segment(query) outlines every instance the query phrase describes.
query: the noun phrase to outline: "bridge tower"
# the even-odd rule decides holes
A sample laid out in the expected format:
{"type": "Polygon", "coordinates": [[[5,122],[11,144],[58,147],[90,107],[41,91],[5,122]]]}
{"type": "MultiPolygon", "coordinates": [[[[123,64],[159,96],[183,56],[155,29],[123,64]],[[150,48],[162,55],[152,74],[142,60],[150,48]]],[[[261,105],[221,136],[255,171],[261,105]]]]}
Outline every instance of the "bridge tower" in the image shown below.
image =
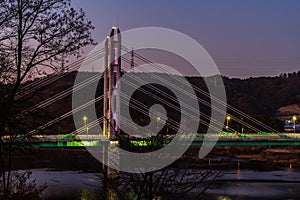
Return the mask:
{"type": "Polygon", "coordinates": [[[121,34],[119,28],[113,27],[109,37],[107,37],[105,44],[104,67],[105,65],[104,76],[104,90],[103,113],[104,117],[103,128],[103,134],[109,138],[114,139],[116,134],[120,132],[119,124],[120,116],[120,82],[119,82],[121,75],[121,34]]]}

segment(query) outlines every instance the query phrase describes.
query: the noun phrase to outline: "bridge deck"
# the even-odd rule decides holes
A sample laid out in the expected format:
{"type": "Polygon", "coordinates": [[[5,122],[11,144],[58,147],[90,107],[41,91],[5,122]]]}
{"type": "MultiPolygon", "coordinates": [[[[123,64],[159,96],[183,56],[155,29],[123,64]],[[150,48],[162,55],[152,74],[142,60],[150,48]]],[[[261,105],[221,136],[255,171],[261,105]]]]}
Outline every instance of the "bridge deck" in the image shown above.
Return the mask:
{"type": "MultiPolygon", "coordinates": [[[[206,137],[206,145],[233,146],[296,146],[300,146],[300,134],[290,133],[282,133],[278,134],[274,133],[256,134],[246,134],[228,133],[219,135],[217,134],[211,134],[206,137]]],[[[29,146],[52,147],[59,147],[98,146],[102,146],[107,145],[111,142],[106,138],[100,135],[75,135],[68,134],[64,135],[37,135],[33,137],[31,141],[17,142],[13,142],[14,145],[19,146],[29,146]]],[[[195,146],[199,146],[203,144],[203,141],[206,135],[204,134],[197,134],[196,138],[191,145],[195,146]]],[[[134,141],[136,145],[144,145],[148,143],[142,138],[135,138],[131,140],[134,141]]],[[[4,145],[9,145],[9,138],[4,136],[4,145]]],[[[166,142],[172,140],[172,136],[168,136],[166,142]]],[[[185,145],[185,142],[180,143],[185,145]]]]}

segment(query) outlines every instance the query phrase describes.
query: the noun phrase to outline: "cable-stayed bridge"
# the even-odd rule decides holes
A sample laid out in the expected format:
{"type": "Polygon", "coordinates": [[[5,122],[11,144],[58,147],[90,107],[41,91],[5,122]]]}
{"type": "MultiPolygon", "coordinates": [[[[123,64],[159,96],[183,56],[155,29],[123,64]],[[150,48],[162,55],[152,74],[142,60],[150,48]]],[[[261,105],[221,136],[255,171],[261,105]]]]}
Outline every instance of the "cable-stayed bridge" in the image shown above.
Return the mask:
{"type": "MultiPolygon", "coordinates": [[[[103,79],[103,94],[82,104],[74,109],[61,115],[34,129],[20,137],[21,142],[29,141],[32,145],[51,146],[85,146],[101,145],[96,141],[101,141],[102,135],[115,139],[112,135],[119,134],[121,130],[119,124],[124,124],[132,130],[136,129],[137,124],[131,120],[120,115],[122,103],[126,103],[126,100],[131,101],[130,108],[144,115],[148,115],[149,106],[142,101],[138,101],[125,94],[119,92],[120,84],[129,87],[136,87],[136,84],[147,84],[145,80],[137,75],[137,73],[126,73],[127,79],[120,81],[122,74],[122,62],[132,67],[136,67],[135,59],[148,64],[155,68],[160,68],[155,63],[127,47],[121,45],[121,33],[118,28],[114,28],[106,41],[105,48],[98,50],[68,66],[68,72],[63,74],[54,74],[44,79],[38,80],[24,86],[16,96],[17,100],[40,89],[64,77],[69,73],[77,71],[80,67],[96,61],[100,58],[104,57],[104,62],[105,69],[104,73],[96,73],[77,84],[23,111],[16,116],[16,119],[20,119],[52,104],[70,95],[74,92],[81,90],[103,79]],[[74,113],[80,112],[97,102],[103,101],[103,115],[95,120],[86,122],[83,126],[66,135],[54,135],[48,136],[42,134],[44,130],[67,118],[72,117],[74,113]],[[99,124],[103,127],[101,132],[90,131],[99,124]],[[132,56],[131,60],[121,55],[121,51],[132,56]]],[[[240,124],[243,128],[247,128],[248,132],[233,129],[228,123],[229,118],[227,119],[227,125],[217,119],[212,118],[208,114],[201,112],[201,117],[205,120],[200,120],[200,124],[204,126],[211,126],[219,138],[217,145],[299,145],[300,139],[299,135],[295,133],[281,133],[240,110],[210,94],[206,91],[192,84],[192,86],[196,93],[200,94],[206,98],[195,97],[195,100],[208,108],[220,113],[226,116],[230,116],[230,120],[234,121],[240,124]],[[210,101],[205,100],[210,99],[218,103],[221,107],[212,106],[210,101]],[[227,107],[227,112],[221,109],[222,105],[227,107]],[[242,119],[236,116],[242,116],[242,119]]],[[[147,88],[139,88],[139,92],[151,97],[160,103],[167,106],[177,112],[181,112],[181,110],[176,104],[176,98],[160,88],[148,84],[147,88]]],[[[180,122],[160,115],[161,114],[153,112],[155,117],[158,121],[168,121],[165,134],[171,141],[172,136],[167,133],[172,130],[176,131],[180,126],[180,122]]],[[[154,73],[151,77],[164,82],[165,86],[174,88],[187,96],[193,96],[167,79],[164,80],[158,75],[154,73]]],[[[185,115],[191,117],[196,113],[198,108],[187,104],[183,104],[185,115]]],[[[207,134],[203,133],[198,133],[193,145],[200,145],[207,134]]],[[[143,143],[143,139],[134,138],[135,144],[139,145],[143,143]]],[[[177,82],[185,84],[181,79],[174,76],[177,82]]],[[[188,132],[189,128],[182,126],[183,131],[188,132]]],[[[153,131],[149,129],[149,134],[153,131]]],[[[209,136],[213,139],[214,136],[209,136]]]]}

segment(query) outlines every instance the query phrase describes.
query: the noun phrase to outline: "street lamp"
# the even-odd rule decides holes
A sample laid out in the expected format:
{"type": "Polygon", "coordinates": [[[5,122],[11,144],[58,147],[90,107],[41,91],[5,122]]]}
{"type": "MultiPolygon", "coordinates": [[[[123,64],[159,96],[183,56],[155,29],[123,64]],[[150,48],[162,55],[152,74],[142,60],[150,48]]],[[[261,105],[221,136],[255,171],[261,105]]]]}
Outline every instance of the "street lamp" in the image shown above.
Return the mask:
{"type": "Polygon", "coordinates": [[[166,133],[168,136],[169,128],[169,123],[167,121],[166,126],[166,133]]]}
{"type": "Polygon", "coordinates": [[[84,124],[84,126],[86,130],[86,134],[88,137],[88,132],[87,121],[88,119],[85,115],[83,118],[84,124]]]}
{"type": "Polygon", "coordinates": [[[297,116],[295,115],[294,114],[292,118],[293,122],[294,134],[296,132],[295,129],[296,131],[296,126],[297,116]]]}
{"type": "Polygon", "coordinates": [[[229,128],[229,121],[231,118],[228,114],[226,117],[226,129],[228,132],[229,128]]]}
{"type": "Polygon", "coordinates": [[[160,117],[157,117],[157,123],[156,132],[158,132],[158,122],[160,121],[160,117]]]}
{"type": "Polygon", "coordinates": [[[244,119],[242,118],[241,117],[242,123],[242,135],[244,132],[244,127],[243,123],[244,119]]]}

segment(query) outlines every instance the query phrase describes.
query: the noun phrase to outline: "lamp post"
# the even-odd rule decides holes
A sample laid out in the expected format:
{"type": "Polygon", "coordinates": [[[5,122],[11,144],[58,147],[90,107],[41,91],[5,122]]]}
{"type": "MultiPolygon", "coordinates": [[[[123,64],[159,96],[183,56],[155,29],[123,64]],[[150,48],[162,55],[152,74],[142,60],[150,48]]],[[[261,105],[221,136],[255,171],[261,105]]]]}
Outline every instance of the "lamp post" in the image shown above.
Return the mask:
{"type": "Polygon", "coordinates": [[[85,116],[83,118],[85,130],[86,130],[86,134],[88,137],[88,131],[87,122],[88,118],[85,116]]]}
{"type": "Polygon", "coordinates": [[[242,118],[241,117],[242,123],[242,131],[241,129],[243,135],[244,132],[244,127],[243,123],[244,119],[242,118]]]}
{"type": "Polygon", "coordinates": [[[228,114],[226,117],[226,129],[228,132],[229,128],[229,121],[231,118],[228,114]]]}
{"type": "Polygon", "coordinates": [[[158,132],[158,124],[160,120],[160,117],[157,117],[157,123],[156,132],[158,132]]]}
{"type": "Polygon", "coordinates": [[[292,118],[293,122],[293,124],[294,134],[296,131],[296,126],[297,116],[295,115],[294,114],[292,118]]]}
{"type": "Polygon", "coordinates": [[[169,123],[166,123],[166,133],[168,136],[169,128],[169,123]]]}

